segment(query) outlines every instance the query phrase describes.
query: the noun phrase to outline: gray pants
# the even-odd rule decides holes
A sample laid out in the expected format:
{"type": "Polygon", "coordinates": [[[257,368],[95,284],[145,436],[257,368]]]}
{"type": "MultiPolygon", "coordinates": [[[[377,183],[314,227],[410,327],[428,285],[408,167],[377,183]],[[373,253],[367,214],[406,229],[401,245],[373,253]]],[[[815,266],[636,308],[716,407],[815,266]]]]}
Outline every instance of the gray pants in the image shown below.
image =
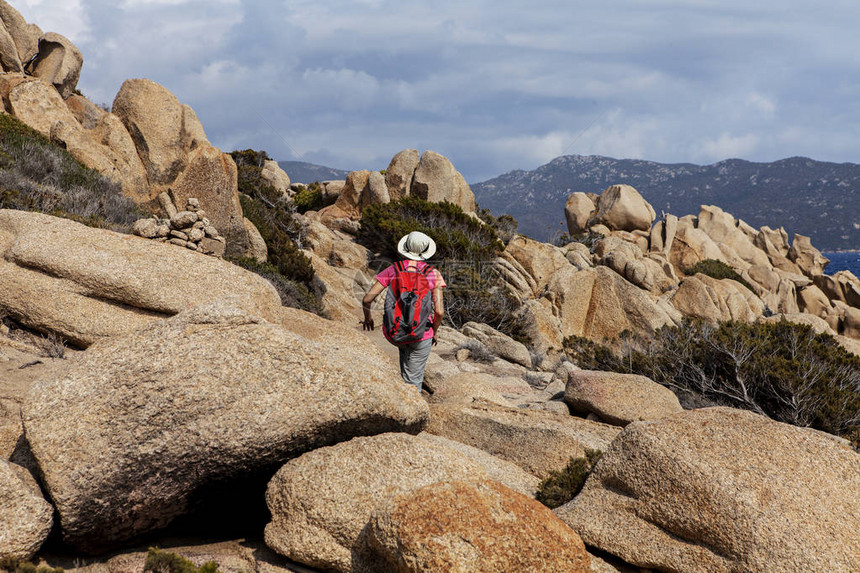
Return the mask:
{"type": "Polygon", "coordinates": [[[414,385],[420,393],[423,384],[425,367],[427,361],[432,347],[432,339],[426,340],[405,345],[399,346],[399,358],[401,374],[404,381],[408,384],[414,385]]]}

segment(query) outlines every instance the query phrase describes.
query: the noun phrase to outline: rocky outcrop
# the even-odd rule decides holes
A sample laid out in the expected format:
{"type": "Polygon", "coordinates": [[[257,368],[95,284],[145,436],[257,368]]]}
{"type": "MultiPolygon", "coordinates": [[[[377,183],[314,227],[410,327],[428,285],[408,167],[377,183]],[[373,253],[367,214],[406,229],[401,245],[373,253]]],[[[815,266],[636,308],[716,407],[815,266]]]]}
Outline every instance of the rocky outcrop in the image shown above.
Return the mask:
{"type": "Polygon", "coordinates": [[[415,149],[406,149],[394,155],[386,170],[385,179],[391,198],[396,200],[411,194],[412,184],[415,171],[418,166],[420,158],[420,153],[415,149]]]}
{"type": "Polygon", "coordinates": [[[361,437],[329,447],[316,449],[286,463],[277,473],[269,484],[266,500],[273,519],[265,528],[266,544],[288,558],[313,567],[334,571],[350,572],[353,564],[367,550],[358,538],[374,512],[395,495],[407,493],[439,481],[489,479],[488,473],[477,462],[455,450],[435,441],[399,433],[391,433],[370,437],[361,437]]]}
{"type": "Polygon", "coordinates": [[[526,367],[532,367],[531,357],[528,350],[525,345],[521,343],[485,324],[473,322],[468,322],[462,327],[461,332],[467,336],[476,340],[483,344],[492,353],[502,358],[526,367]]]}
{"type": "Polygon", "coordinates": [[[0,559],[28,560],[36,553],[47,538],[53,524],[53,509],[49,503],[44,500],[37,484],[25,469],[0,459],[0,559]]]}
{"type": "MultiPolygon", "coordinates": [[[[38,40],[43,34],[42,30],[35,24],[28,24],[20,13],[5,0],[0,0],[0,20],[2,20],[3,26],[11,38],[16,49],[18,59],[21,63],[25,63],[38,53],[38,40]]],[[[21,71],[19,70],[9,70],[4,67],[4,71],[21,71]]]]}
{"type": "Polygon", "coordinates": [[[676,395],[670,390],[644,376],[629,374],[583,370],[570,372],[564,395],[564,402],[570,406],[572,412],[583,416],[596,415],[600,420],[613,425],[624,426],[635,421],[660,419],[683,411],[676,395]]]}
{"type": "Polygon", "coordinates": [[[277,292],[268,281],[233,264],[210,257],[203,257],[188,250],[106,230],[91,228],[72,221],[41,214],[0,209],[0,281],[5,286],[0,291],[0,309],[23,324],[36,330],[55,333],[77,345],[87,346],[98,340],[122,334],[208,301],[226,298],[255,315],[275,320],[281,307],[277,292]],[[53,304],[43,304],[47,297],[53,304]]]}
{"type": "Polygon", "coordinates": [[[473,572],[527,571],[531,572],[586,573],[590,570],[590,560],[581,539],[543,505],[495,482],[446,481],[433,484],[394,498],[375,512],[365,532],[371,557],[354,564],[353,571],[411,573],[430,571],[473,572]]]}
{"type": "Polygon", "coordinates": [[[783,424],[752,413],[724,408],[710,408],[686,412],[657,421],[630,424],[602,457],[575,500],[556,510],[557,515],[581,535],[585,543],[640,567],[695,572],[762,571],[777,572],[816,571],[853,572],[860,563],[860,542],[855,521],[860,512],[860,457],[845,442],[822,433],[783,424]]]}
{"type": "Polygon", "coordinates": [[[291,183],[289,176],[279,165],[275,160],[265,160],[260,174],[263,180],[273,187],[274,189],[282,194],[289,194],[291,183]]]}
{"type": "Polygon", "coordinates": [[[125,336],[94,345],[61,377],[37,382],[23,408],[24,430],[45,481],[45,486],[58,511],[64,540],[79,549],[100,550],[166,525],[192,507],[195,493],[211,484],[263,474],[297,454],[359,435],[393,431],[419,431],[427,420],[427,405],[396,376],[396,370],[368,341],[353,338],[347,351],[335,342],[308,339],[225,304],[202,306],[125,336]]]}
{"type": "Polygon", "coordinates": [[[604,225],[611,230],[632,231],[636,230],[649,231],[656,216],[655,211],[634,188],[628,185],[613,185],[601,193],[596,204],[597,210],[588,221],[588,226],[604,225]]]}
{"type": "Polygon", "coordinates": [[[543,478],[551,471],[563,469],[571,457],[583,457],[585,449],[605,450],[620,430],[611,426],[574,417],[560,417],[547,412],[509,408],[488,404],[473,403],[468,405],[458,404],[431,404],[431,418],[427,431],[480,449],[518,465],[533,475],[543,478]]]}
{"type": "Polygon", "coordinates": [[[475,201],[474,196],[462,175],[458,172],[447,158],[433,151],[428,150],[422,154],[414,173],[410,194],[431,202],[448,201],[461,207],[465,212],[470,213],[475,211],[475,201]]]}
{"type": "Polygon", "coordinates": [[[64,99],[72,95],[77,85],[83,63],[83,56],[76,46],[63,36],[57,33],[49,32],[40,37],[38,43],[38,55],[32,65],[32,74],[53,85],[64,99]]]}
{"type": "Polygon", "coordinates": [[[595,206],[589,196],[581,192],[575,192],[568,197],[564,211],[569,235],[573,237],[588,231],[588,222],[595,210],[595,206]]]}

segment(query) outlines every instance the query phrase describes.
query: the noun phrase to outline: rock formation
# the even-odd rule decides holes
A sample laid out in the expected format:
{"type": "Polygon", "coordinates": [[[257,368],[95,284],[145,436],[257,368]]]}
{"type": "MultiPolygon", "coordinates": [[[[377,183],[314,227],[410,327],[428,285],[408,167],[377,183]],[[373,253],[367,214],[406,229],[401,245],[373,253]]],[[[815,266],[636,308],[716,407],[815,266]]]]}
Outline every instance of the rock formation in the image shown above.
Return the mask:
{"type": "Polygon", "coordinates": [[[641,567],[694,572],[733,571],[824,571],[849,573],[860,564],[860,537],[856,525],[860,509],[860,456],[842,441],[818,432],[775,422],[756,414],[723,408],[710,408],[678,414],[658,421],[633,423],[626,428],[600,460],[580,495],[555,513],[581,535],[585,543],[641,567]]]}
{"type": "MultiPolygon", "coordinates": [[[[199,208],[199,201],[195,198],[189,198],[183,211],[178,211],[169,195],[165,193],[159,196],[159,202],[168,214],[168,219],[149,218],[136,221],[133,228],[133,233],[138,236],[160,242],[164,242],[191,250],[222,257],[225,250],[225,240],[206,216],[206,212],[199,208]]],[[[263,243],[263,257],[261,262],[265,262],[265,243],[263,243]]]]}
{"type": "Polygon", "coordinates": [[[588,573],[590,559],[580,538],[541,504],[492,481],[475,482],[449,481],[436,483],[394,498],[375,512],[366,530],[370,557],[353,565],[353,571],[415,573],[426,571],[469,572],[528,571],[535,573],[588,573]]]}
{"type": "Polygon", "coordinates": [[[360,218],[361,212],[367,205],[385,203],[412,195],[431,202],[448,201],[461,207],[464,212],[474,214],[476,207],[474,196],[464,178],[447,158],[433,151],[426,151],[419,156],[418,150],[408,149],[395,154],[384,174],[364,170],[349,173],[342,187],[338,184],[329,191],[329,185],[324,186],[327,196],[337,195],[336,203],[322,209],[316,217],[330,226],[335,226],[332,220],[360,218]]]}
{"type": "Polygon", "coordinates": [[[335,360],[338,350],[325,342],[314,342],[237,309],[222,304],[199,307],[125,336],[102,342],[90,348],[63,377],[37,383],[23,409],[24,429],[48,491],[58,511],[64,541],[84,550],[101,550],[161,527],[189,510],[195,491],[210,484],[263,472],[303,452],[363,434],[390,431],[419,431],[426,422],[427,406],[398,379],[395,369],[379,358],[374,348],[353,340],[350,361],[335,360]]]}

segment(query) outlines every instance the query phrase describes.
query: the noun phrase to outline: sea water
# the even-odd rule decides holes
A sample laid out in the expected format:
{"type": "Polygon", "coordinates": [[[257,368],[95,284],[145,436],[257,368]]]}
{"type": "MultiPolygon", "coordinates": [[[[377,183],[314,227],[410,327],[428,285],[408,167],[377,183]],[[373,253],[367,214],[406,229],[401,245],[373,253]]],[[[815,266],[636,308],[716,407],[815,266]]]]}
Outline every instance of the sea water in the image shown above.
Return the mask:
{"type": "Polygon", "coordinates": [[[853,252],[830,252],[822,253],[830,262],[825,269],[825,274],[832,275],[841,270],[848,270],[858,277],[860,277],[860,252],[857,251],[853,252]]]}

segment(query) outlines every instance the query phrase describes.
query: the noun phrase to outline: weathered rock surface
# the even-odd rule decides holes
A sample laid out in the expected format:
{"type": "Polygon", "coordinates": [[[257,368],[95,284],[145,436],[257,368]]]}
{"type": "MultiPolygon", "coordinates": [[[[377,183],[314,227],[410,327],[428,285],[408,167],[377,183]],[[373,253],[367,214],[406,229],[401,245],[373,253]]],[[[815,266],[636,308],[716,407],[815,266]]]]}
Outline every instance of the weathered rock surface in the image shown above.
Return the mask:
{"type": "Polygon", "coordinates": [[[275,320],[281,306],[277,293],[268,281],[227,262],[140,238],[85,226],[71,221],[42,214],[0,209],[0,273],[4,287],[0,292],[0,308],[26,326],[45,332],[53,332],[83,347],[98,340],[126,332],[208,301],[227,298],[253,314],[275,320]],[[47,295],[54,304],[44,304],[47,295]]]}
{"type": "Polygon", "coordinates": [[[531,357],[528,350],[525,345],[498,331],[486,324],[472,322],[468,322],[461,328],[461,332],[465,335],[477,340],[486,346],[490,352],[502,358],[526,367],[531,367],[531,357]]]}
{"type": "Polygon", "coordinates": [[[0,0],[0,19],[11,37],[15,45],[20,62],[27,62],[38,53],[38,40],[43,34],[42,30],[35,24],[28,24],[20,13],[12,6],[4,0],[0,0]]]}
{"type": "Polygon", "coordinates": [[[824,257],[819,250],[812,245],[809,237],[797,234],[795,234],[788,255],[789,260],[797,264],[805,275],[812,277],[822,274],[826,266],[829,264],[829,260],[824,257]]]}
{"type": "Polygon", "coordinates": [[[276,190],[283,194],[289,193],[291,181],[288,175],[279,165],[275,160],[265,160],[260,176],[276,190]]]}
{"type": "Polygon", "coordinates": [[[579,192],[575,192],[568,197],[564,211],[569,235],[572,237],[584,233],[588,230],[588,222],[594,210],[595,212],[595,206],[591,199],[585,193],[579,192]]]}
{"type": "Polygon", "coordinates": [[[83,56],[76,46],[62,35],[52,32],[48,32],[41,37],[38,42],[38,55],[33,64],[33,75],[41,78],[54,86],[64,99],[72,95],[77,85],[83,63],[83,56]]]}
{"type": "Polygon", "coordinates": [[[568,404],[572,411],[583,416],[594,414],[604,421],[613,425],[624,426],[634,421],[659,419],[683,411],[676,395],[670,390],[644,376],[629,374],[583,370],[570,372],[564,395],[564,402],[568,404]]]}
{"type": "Polygon", "coordinates": [[[0,459],[0,559],[28,560],[35,554],[47,538],[53,524],[53,508],[42,496],[36,483],[25,469],[0,459]]]}
{"type": "Polygon", "coordinates": [[[475,211],[475,201],[474,196],[462,175],[458,172],[447,158],[433,151],[428,150],[423,153],[415,170],[412,183],[411,194],[431,202],[448,201],[461,207],[464,212],[471,213],[475,211]]]}
{"type": "Polygon", "coordinates": [[[581,539],[543,505],[492,481],[471,482],[447,481],[430,485],[394,498],[374,513],[366,531],[371,558],[354,564],[353,571],[408,573],[435,571],[471,573],[484,572],[557,572],[562,573],[589,572],[590,560],[581,539]]]}
{"type": "Polygon", "coordinates": [[[657,421],[633,423],[626,428],[600,460],[576,499],[554,511],[589,544],[635,565],[669,571],[706,572],[762,571],[775,572],[823,571],[849,573],[860,566],[860,533],[856,527],[860,510],[860,457],[843,441],[823,433],[779,423],[748,412],[723,408],[709,408],[687,412],[657,421]]]}
{"type": "Polygon", "coordinates": [[[427,428],[427,432],[445,437],[483,450],[491,454],[516,464],[537,477],[544,477],[552,470],[559,470],[565,467],[571,457],[583,457],[585,449],[605,450],[620,430],[615,427],[574,417],[561,417],[547,412],[507,408],[489,404],[431,404],[431,421],[427,428]]]}
{"type": "Polygon", "coordinates": [[[265,472],[302,452],[360,435],[392,431],[420,431],[428,415],[426,404],[400,380],[390,363],[378,359],[377,350],[362,338],[353,338],[345,349],[342,336],[331,341],[309,339],[228,306],[219,304],[199,307],[126,336],[95,344],[60,378],[43,380],[35,385],[23,409],[24,429],[58,513],[64,540],[77,549],[99,550],[161,527],[188,510],[196,491],[208,485],[265,472]]]}
{"type": "Polygon", "coordinates": [[[633,231],[635,230],[650,231],[652,224],[656,217],[656,213],[651,205],[645,201],[635,188],[628,185],[613,185],[602,192],[597,201],[597,210],[588,222],[588,226],[603,224],[611,230],[633,231]]]}
{"type": "Polygon", "coordinates": [[[329,447],[316,449],[286,463],[273,478],[267,490],[267,503],[273,519],[265,528],[266,544],[291,559],[315,567],[334,571],[349,572],[358,553],[362,552],[358,537],[374,511],[394,495],[406,493],[438,481],[488,479],[488,474],[478,463],[457,451],[439,443],[402,433],[391,433],[368,437],[361,437],[329,447]]]}
{"type": "Polygon", "coordinates": [[[50,138],[51,127],[57,121],[61,121],[71,124],[77,124],[77,120],[65,104],[57,90],[48,83],[38,78],[29,78],[23,79],[19,77],[10,81],[11,88],[8,93],[9,111],[18,119],[44,135],[50,138]]]}
{"type": "Polygon", "coordinates": [[[420,158],[420,152],[416,149],[406,149],[399,152],[393,157],[386,170],[385,179],[391,197],[394,201],[410,194],[415,171],[418,166],[420,158]]]}
{"type": "Polygon", "coordinates": [[[452,403],[467,404],[478,401],[484,401],[504,406],[513,407],[511,403],[501,395],[489,377],[476,373],[461,372],[451,377],[432,384],[433,393],[430,398],[431,403],[452,403]]]}

